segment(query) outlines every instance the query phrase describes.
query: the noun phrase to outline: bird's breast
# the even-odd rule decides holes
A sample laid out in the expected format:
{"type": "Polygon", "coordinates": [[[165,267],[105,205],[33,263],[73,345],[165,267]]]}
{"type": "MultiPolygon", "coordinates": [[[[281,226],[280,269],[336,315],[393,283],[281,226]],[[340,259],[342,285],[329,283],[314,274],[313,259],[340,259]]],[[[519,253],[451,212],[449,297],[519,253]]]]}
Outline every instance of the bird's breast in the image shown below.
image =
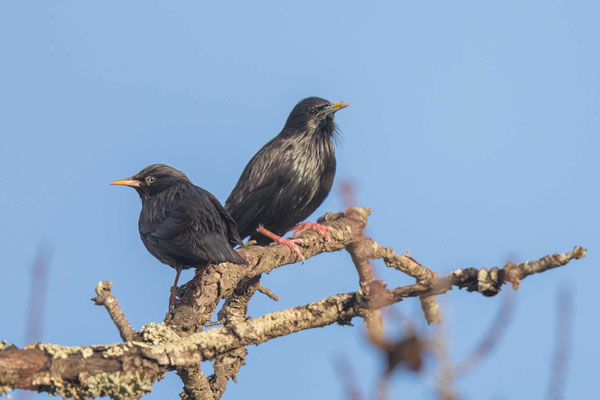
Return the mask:
{"type": "Polygon", "coordinates": [[[335,173],[335,156],[333,144],[329,141],[313,141],[301,147],[301,150],[294,153],[291,165],[291,177],[292,182],[285,182],[289,185],[295,186],[299,201],[308,201],[314,197],[318,192],[324,189],[328,192],[330,188],[322,188],[324,181],[328,181],[324,177],[335,173]]]}

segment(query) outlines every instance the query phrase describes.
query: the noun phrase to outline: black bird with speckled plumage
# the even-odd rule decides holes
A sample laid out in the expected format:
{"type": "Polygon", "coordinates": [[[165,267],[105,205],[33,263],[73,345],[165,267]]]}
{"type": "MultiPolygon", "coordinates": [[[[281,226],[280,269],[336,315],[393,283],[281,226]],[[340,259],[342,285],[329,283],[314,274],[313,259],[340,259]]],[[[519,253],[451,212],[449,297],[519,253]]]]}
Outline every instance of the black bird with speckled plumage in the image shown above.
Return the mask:
{"type": "Polygon", "coordinates": [[[225,207],[237,223],[241,238],[248,236],[262,244],[269,241],[255,230],[262,225],[276,235],[281,236],[312,214],[326,198],[329,193],[333,183],[336,167],[335,151],[333,138],[337,131],[333,113],[349,105],[343,102],[333,103],[319,97],[309,97],[299,102],[292,110],[282,131],[259,150],[246,166],[235,187],[226,202],[225,207]]]}
{"type": "Polygon", "coordinates": [[[123,185],[135,188],[142,201],[142,208],[139,219],[139,231],[142,241],[149,252],[160,261],[176,269],[177,274],[170,298],[170,308],[174,302],[177,283],[181,270],[193,267],[201,267],[208,263],[231,262],[237,264],[245,264],[245,260],[231,247],[242,243],[234,220],[213,195],[207,191],[193,184],[181,171],[166,165],[155,164],[149,166],[130,178],[116,181],[110,184],[123,185]]]}

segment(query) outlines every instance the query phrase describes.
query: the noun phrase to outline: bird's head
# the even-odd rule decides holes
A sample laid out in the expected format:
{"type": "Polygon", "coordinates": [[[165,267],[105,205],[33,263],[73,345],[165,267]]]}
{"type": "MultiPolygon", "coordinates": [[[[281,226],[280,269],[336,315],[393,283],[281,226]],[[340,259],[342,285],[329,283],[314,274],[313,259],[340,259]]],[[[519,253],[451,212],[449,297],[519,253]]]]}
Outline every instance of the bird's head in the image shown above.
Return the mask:
{"type": "Polygon", "coordinates": [[[160,193],[165,190],[170,188],[175,185],[183,183],[191,183],[185,174],[178,170],[169,166],[162,164],[154,164],[145,168],[135,175],[129,178],[119,180],[109,183],[112,185],[123,185],[133,187],[137,191],[141,198],[150,197],[160,193]]]}
{"type": "Polygon", "coordinates": [[[309,97],[302,100],[294,107],[289,116],[282,132],[291,133],[316,134],[333,135],[337,129],[334,121],[334,114],[339,110],[348,106],[348,102],[330,102],[322,98],[316,97],[309,97]]]}

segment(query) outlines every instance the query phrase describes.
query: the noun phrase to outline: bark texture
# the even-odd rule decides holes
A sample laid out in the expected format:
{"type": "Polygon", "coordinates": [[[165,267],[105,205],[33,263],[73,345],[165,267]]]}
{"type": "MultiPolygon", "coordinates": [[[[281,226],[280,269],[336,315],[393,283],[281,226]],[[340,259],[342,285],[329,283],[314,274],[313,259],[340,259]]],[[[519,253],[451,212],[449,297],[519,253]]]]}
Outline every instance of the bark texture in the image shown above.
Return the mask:
{"type": "Polygon", "coordinates": [[[326,326],[335,323],[346,325],[355,317],[364,318],[373,339],[382,333],[380,309],[409,297],[419,297],[427,323],[440,323],[441,315],[434,297],[457,287],[488,296],[498,294],[504,283],[509,282],[516,290],[521,281],[530,275],[565,265],[572,260],[584,257],[587,252],[579,246],[568,253],[549,255],[537,260],[519,264],[509,263],[503,267],[457,269],[441,279],[436,272],[420,264],[408,254],[399,255],[390,248],[381,246],[363,233],[371,209],[352,207],[343,212],[326,214],[318,222],[331,226],[329,242],[310,230],[302,234],[302,252],[307,259],[321,253],[347,249],[357,270],[359,289],[355,292],[335,295],[308,304],[250,319],[246,316],[248,303],[257,290],[276,300],[276,296],[260,284],[261,274],[296,262],[296,256],[287,246],[274,244],[262,247],[250,244],[237,251],[249,262],[245,267],[226,263],[209,266],[200,273],[200,278],[184,285],[178,290],[182,300],[162,323],[150,323],[137,332],[131,327],[111,292],[112,282],[99,282],[94,302],[105,307],[125,342],[118,344],[72,347],[38,343],[20,349],[0,342],[0,394],[15,388],[34,390],[64,397],[79,399],[107,396],[117,399],[135,399],[150,391],[153,384],[169,371],[177,371],[184,385],[182,399],[220,399],[230,378],[234,380],[240,368],[245,364],[246,346],[265,342],[271,339],[307,329],[326,326]],[[383,259],[386,265],[414,278],[415,284],[388,289],[386,283],[375,279],[370,263],[371,259],[383,259]],[[219,327],[206,329],[221,299],[227,300],[217,315],[219,327]],[[200,367],[200,361],[214,360],[214,374],[206,377],[200,367]]]}

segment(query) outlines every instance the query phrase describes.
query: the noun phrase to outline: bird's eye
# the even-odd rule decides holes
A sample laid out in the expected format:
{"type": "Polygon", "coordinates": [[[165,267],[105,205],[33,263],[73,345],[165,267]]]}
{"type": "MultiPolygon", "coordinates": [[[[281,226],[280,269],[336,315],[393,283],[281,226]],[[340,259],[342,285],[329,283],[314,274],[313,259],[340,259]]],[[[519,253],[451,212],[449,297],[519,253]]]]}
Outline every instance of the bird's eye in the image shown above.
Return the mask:
{"type": "Polygon", "coordinates": [[[145,178],[146,185],[147,184],[149,185],[155,182],[156,178],[153,176],[149,176],[145,178]]]}

